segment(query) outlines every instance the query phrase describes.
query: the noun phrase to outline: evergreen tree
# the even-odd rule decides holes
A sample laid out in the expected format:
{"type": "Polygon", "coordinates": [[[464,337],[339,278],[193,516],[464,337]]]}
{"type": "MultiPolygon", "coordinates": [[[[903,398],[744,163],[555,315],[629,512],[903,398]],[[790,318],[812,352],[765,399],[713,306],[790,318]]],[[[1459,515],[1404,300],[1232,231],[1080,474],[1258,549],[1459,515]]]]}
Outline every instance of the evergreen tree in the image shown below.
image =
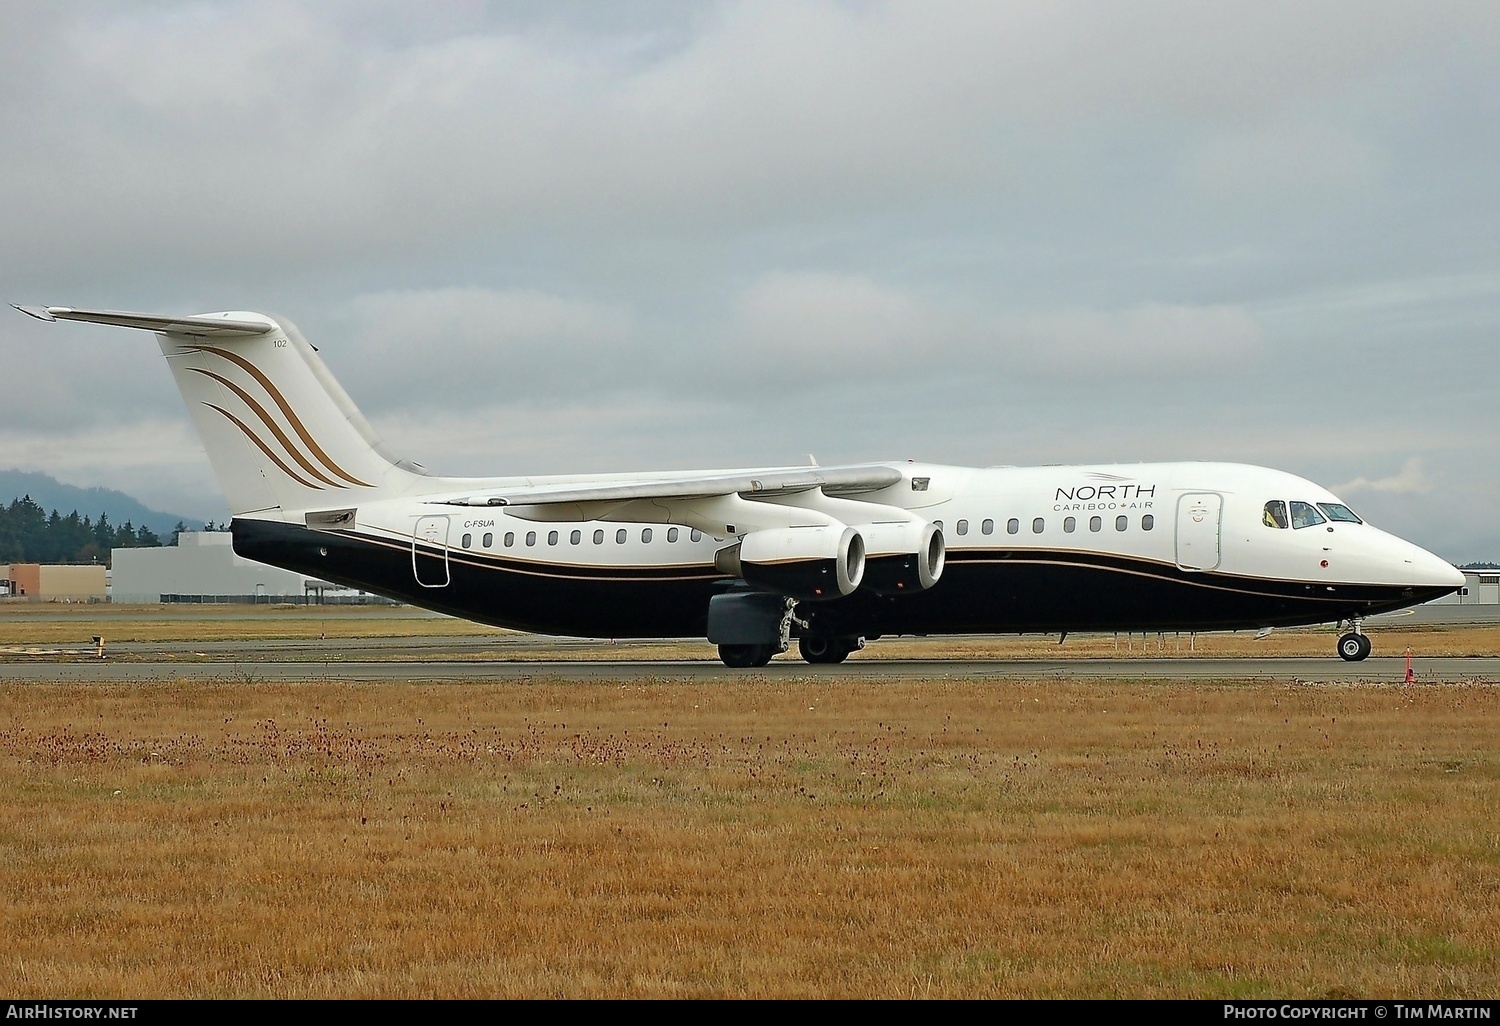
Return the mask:
{"type": "Polygon", "coordinates": [[[58,551],[62,554],[60,558],[64,561],[77,561],[88,562],[87,558],[80,560],[79,553],[93,541],[87,517],[81,518],[76,510],[61,519],[59,526],[58,551]]]}
{"type": "Polygon", "coordinates": [[[58,563],[64,558],[62,551],[63,537],[63,519],[58,510],[53,509],[46,522],[37,552],[37,562],[58,563]]]}
{"type": "Polygon", "coordinates": [[[55,509],[49,514],[27,496],[0,506],[0,563],[108,564],[111,550],[116,547],[158,546],[162,541],[148,526],[137,528],[129,522],[117,531],[109,524],[107,516],[102,513],[97,524],[74,510],[65,516],[55,509]]]}

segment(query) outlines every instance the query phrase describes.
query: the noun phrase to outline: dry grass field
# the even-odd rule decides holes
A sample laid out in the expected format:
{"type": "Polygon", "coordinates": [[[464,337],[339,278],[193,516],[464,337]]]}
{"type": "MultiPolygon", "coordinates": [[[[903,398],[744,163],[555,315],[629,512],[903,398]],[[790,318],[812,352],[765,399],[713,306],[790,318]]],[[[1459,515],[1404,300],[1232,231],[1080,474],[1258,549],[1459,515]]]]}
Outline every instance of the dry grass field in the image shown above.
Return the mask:
{"type": "Polygon", "coordinates": [[[1500,689],[1495,686],[873,681],[851,664],[847,676],[813,679],[741,674],[706,682],[19,685],[0,684],[0,991],[11,996],[459,997],[1497,996],[1500,979],[1500,689]]]}

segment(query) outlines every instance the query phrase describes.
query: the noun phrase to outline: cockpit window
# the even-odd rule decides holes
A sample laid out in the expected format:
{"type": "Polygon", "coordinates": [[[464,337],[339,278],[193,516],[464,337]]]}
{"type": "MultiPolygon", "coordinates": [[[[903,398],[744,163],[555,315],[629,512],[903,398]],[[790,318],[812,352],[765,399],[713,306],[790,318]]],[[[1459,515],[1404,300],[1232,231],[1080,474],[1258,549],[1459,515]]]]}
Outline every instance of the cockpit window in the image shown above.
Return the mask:
{"type": "Polygon", "coordinates": [[[1263,523],[1268,527],[1283,529],[1287,529],[1289,525],[1287,514],[1286,503],[1282,500],[1271,500],[1266,503],[1263,512],[1263,523]]]}
{"type": "Polygon", "coordinates": [[[1291,511],[1292,527],[1298,529],[1324,523],[1325,519],[1312,504],[1293,500],[1290,504],[1291,511]]]}
{"type": "Polygon", "coordinates": [[[1338,503],[1318,503],[1318,507],[1327,515],[1330,520],[1337,522],[1362,523],[1361,519],[1346,506],[1338,503]]]}

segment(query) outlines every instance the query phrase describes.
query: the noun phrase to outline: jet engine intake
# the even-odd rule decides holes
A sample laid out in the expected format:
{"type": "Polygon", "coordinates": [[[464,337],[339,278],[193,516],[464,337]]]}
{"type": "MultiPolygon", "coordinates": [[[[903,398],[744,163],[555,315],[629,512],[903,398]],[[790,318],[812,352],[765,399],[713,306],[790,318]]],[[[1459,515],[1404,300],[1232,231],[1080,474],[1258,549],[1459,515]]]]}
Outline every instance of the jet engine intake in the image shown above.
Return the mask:
{"type": "Polygon", "coordinates": [[[864,535],[866,544],[866,567],[864,587],[878,594],[886,596],[915,593],[932,587],[941,576],[945,564],[946,550],[943,534],[934,524],[920,521],[861,525],[858,530],[864,535]]]}
{"type": "Polygon", "coordinates": [[[865,541],[859,530],[840,524],[823,526],[792,527],[754,531],[744,536],[739,545],[720,550],[715,559],[717,568],[742,578],[754,587],[802,600],[833,599],[852,594],[860,585],[866,572],[865,541]]]}

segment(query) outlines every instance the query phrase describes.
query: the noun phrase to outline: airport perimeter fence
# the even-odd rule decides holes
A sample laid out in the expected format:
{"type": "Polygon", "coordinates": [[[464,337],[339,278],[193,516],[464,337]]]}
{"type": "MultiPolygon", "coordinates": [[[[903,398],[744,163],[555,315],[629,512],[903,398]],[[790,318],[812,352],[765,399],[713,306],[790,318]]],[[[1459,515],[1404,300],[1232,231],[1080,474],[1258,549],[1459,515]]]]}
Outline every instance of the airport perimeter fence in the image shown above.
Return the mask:
{"type": "Polygon", "coordinates": [[[277,605],[397,605],[404,604],[382,596],[368,594],[348,595],[323,595],[315,593],[308,595],[271,595],[267,594],[229,595],[160,594],[161,604],[232,604],[277,605]]]}

